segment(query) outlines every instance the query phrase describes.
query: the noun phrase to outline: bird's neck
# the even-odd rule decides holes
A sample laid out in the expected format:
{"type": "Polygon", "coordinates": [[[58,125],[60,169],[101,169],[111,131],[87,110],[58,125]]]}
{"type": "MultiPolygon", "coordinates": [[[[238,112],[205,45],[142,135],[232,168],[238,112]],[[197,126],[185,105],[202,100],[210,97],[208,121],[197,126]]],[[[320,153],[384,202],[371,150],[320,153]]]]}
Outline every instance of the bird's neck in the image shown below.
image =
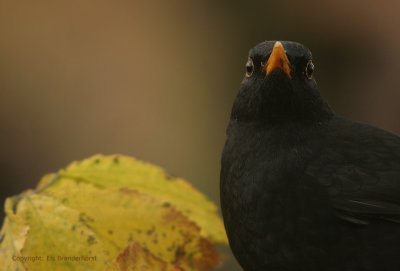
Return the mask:
{"type": "Polygon", "coordinates": [[[332,110],[326,102],[319,96],[308,99],[296,99],[295,97],[292,99],[286,99],[282,102],[278,103],[265,103],[262,108],[260,112],[259,121],[269,126],[282,124],[289,123],[294,123],[317,124],[323,122],[332,118],[334,114],[332,110]]]}
{"type": "Polygon", "coordinates": [[[239,92],[233,105],[231,119],[235,121],[251,123],[255,123],[263,125],[272,126],[289,123],[295,123],[316,124],[331,119],[334,115],[332,110],[319,93],[315,83],[306,86],[303,82],[290,81],[285,78],[278,80],[271,80],[263,81],[261,86],[255,89],[253,85],[244,85],[239,92]]]}

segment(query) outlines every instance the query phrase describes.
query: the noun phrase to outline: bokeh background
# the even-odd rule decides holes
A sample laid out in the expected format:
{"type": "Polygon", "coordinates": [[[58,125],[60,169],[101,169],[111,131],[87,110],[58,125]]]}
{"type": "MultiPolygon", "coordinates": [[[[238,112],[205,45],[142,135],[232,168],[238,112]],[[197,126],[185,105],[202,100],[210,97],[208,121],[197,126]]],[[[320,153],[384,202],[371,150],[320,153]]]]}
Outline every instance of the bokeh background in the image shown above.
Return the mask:
{"type": "MultiPolygon", "coordinates": [[[[0,200],[33,186],[44,173],[52,172],[66,165],[72,160],[81,159],[96,153],[123,153],[160,165],[173,174],[187,178],[212,199],[219,203],[219,159],[225,136],[225,129],[232,103],[243,75],[248,49],[265,39],[295,40],[306,44],[313,52],[317,78],[321,92],[337,112],[357,120],[367,122],[395,132],[400,132],[400,30],[400,2],[363,0],[349,1],[163,1],[46,0],[32,1],[0,0],[0,200]]],[[[221,270],[241,270],[228,253],[228,261],[221,270]]]]}

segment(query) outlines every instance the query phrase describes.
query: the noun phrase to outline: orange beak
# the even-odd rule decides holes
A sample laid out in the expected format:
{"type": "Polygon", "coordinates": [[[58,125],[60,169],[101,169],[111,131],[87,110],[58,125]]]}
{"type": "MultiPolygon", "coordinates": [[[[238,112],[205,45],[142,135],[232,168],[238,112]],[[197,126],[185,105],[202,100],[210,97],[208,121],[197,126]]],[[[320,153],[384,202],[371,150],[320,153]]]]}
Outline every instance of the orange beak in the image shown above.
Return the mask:
{"type": "Polygon", "coordinates": [[[268,75],[273,71],[277,69],[281,69],[290,79],[291,77],[291,65],[289,61],[284,48],[281,42],[277,41],[274,45],[273,49],[270,56],[264,67],[265,74],[268,75]]]}

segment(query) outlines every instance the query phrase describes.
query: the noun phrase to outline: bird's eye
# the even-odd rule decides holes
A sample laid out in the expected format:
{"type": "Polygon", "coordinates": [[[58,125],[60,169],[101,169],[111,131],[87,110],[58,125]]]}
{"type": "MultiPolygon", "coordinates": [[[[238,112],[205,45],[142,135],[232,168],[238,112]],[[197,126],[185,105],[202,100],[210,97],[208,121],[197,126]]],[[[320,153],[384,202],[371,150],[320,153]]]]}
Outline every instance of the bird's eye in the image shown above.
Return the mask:
{"type": "Polygon", "coordinates": [[[246,68],[246,77],[248,77],[252,76],[254,69],[254,64],[252,59],[250,58],[248,58],[248,60],[245,66],[246,68]]]}
{"type": "Polygon", "coordinates": [[[305,74],[308,79],[311,79],[314,71],[315,69],[315,67],[311,60],[309,60],[306,66],[305,70],[305,74]]]}

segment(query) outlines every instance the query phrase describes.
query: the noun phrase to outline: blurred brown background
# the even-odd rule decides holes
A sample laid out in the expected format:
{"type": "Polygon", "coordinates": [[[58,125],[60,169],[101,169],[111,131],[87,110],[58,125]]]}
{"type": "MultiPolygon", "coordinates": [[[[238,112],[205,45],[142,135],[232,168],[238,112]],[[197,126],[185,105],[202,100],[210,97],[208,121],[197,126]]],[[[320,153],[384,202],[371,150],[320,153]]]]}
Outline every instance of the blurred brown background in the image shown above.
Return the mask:
{"type": "MultiPolygon", "coordinates": [[[[26,1],[0,0],[0,177],[1,203],[6,197],[33,186],[44,173],[54,171],[74,160],[84,158],[96,153],[123,153],[161,165],[173,174],[187,178],[218,203],[219,159],[224,140],[224,132],[232,103],[243,75],[248,50],[258,42],[268,39],[295,40],[306,44],[313,52],[317,69],[316,76],[322,93],[338,113],[400,133],[400,49],[400,2],[363,0],[351,1],[274,1],[274,4],[264,1],[243,2],[189,1],[90,1],[26,1]]],[[[231,258],[222,270],[240,270],[231,258]]]]}

